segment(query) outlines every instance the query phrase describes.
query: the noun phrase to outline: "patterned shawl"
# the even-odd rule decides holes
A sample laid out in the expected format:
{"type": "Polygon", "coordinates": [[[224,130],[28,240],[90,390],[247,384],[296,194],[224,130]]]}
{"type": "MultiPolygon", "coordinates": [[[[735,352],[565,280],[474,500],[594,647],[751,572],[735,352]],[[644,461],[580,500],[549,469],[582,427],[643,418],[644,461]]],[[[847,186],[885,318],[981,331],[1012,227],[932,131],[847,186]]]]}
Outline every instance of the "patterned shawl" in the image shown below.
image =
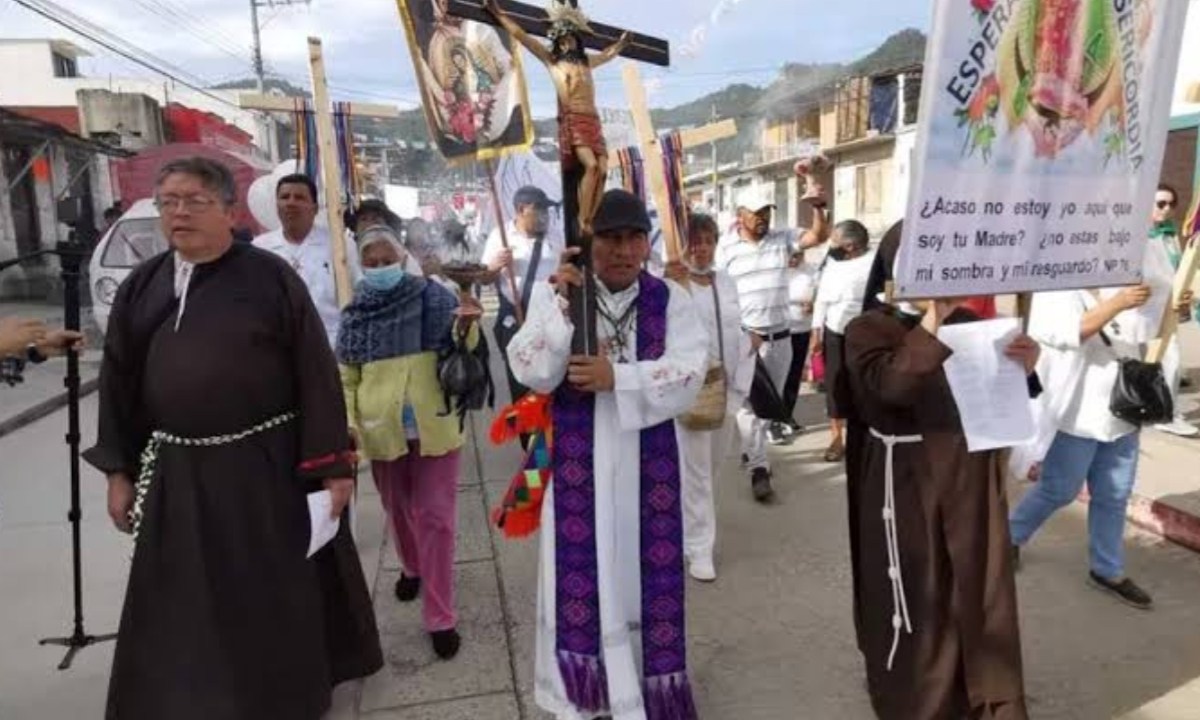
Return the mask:
{"type": "MultiPolygon", "coordinates": [[[[607,677],[603,656],[595,524],[594,449],[595,395],[576,390],[564,383],[555,395],[552,408],[555,439],[553,450],[554,504],[556,541],[557,659],[568,699],[583,712],[610,713],[607,677]]],[[[640,532],[643,642],[643,697],[647,720],[695,720],[697,716],[686,668],[686,651],[680,467],[674,420],[640,431],[640,532]]],[[[639,361],[658,360],[665,351],[669,289],[665,283],[642,272],[637,303],[637,356],[639,361]]]]}
{"type": "Polygon", "coordinates": [[[458,300],[454,294],[437,283],[409,276],[390,291],[380,291],[363,284],[359,285],[352,303],[344,310],[337,343],[337,359],[343,364],[356,365],[432,351],[437,353],[449,346],[458,300]]]}

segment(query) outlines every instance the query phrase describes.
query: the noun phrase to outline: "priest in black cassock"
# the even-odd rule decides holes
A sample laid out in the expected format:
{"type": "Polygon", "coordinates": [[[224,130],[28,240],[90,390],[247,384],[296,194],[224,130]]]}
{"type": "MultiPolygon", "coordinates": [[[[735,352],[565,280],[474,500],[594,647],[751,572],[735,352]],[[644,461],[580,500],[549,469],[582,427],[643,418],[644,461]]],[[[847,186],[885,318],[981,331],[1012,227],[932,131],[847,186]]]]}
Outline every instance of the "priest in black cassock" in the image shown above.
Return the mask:
{"type": "Polygon", "coordinates": [[[329,707],[333,685],[371,674],[383,666],[378,634],[367,588],[347,522],[333,541],[308,560],[310,525],[307,494],[328,489],[334,516],[342,516],[354,484],[341,386],[325,332],[301,278],[276,256],[232,241],[234,181],[227,167],[193,157],[172,162],[160,171],[155,196],[171,250],[140,265],[119,289],[109,327],[101,376],[99,441],[84,457],[108,477],[108,512],[120,530],[134,534],[134,554],[111,677],[106,716],[110,720],[318,720],[329,707]]]}

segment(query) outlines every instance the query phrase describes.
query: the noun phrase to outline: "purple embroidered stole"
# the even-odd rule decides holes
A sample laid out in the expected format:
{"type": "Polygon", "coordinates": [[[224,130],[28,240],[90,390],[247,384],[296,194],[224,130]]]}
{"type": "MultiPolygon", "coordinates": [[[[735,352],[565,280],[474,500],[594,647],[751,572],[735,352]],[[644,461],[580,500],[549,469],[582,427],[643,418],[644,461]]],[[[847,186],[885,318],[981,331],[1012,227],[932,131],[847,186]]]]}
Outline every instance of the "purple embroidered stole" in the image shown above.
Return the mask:
{"type": "MultiPolygon", "coordinates": [[[[595,527],[594,450],[595,395],[576,391],[565,383],[555,394],[552,410],[554,427],[553,468],[556,556],[556,585],[557,659],[568,699],[583,712],[611,712],[603,650],[595,527]]],[[[643,696],[647,720],[693,720],[697,717],[686,669],[686,652],[680,463],[673,419],[640,432],[640,528],[643,658],[643,696]]],[[[665,283],[643,272],[637,302],[637,361],[657,360],[664,354],[670,291],[665,283]]]]}

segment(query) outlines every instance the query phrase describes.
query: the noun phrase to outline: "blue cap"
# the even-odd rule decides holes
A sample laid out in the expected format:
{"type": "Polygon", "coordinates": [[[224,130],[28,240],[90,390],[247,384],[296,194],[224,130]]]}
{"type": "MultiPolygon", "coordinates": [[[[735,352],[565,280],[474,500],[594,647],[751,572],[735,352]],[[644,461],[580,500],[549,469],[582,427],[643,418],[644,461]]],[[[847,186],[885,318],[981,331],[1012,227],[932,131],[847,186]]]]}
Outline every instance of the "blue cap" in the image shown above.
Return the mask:
{"type": "Polygon", "coordinates": [[[551,201],[544,191],[534,186],[524,186],[517,190],[513,199],[514,208],[519,208],[523,206],[531,205],[541,209],[559,206],[562,203],[551,201]]]}

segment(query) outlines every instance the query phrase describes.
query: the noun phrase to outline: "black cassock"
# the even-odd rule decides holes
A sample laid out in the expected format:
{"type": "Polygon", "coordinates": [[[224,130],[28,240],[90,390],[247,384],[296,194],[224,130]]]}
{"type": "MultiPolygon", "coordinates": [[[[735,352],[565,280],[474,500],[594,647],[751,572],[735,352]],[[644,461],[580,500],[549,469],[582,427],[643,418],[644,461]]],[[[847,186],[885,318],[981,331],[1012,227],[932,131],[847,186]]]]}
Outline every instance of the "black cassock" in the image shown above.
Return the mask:
{"type": "Polygon", "coordinates": [[[302,281],[283,261],[250,246],[235,244],[220,260],[195,267],[181,317],[175,291],[175,260],[169,253],[151,259],[135,270],[118,292],[107,337],[101,379],[99,441],[84,457],[103,473],[124,472],[136,481],[140,455],[154,430],[185,438],[205,438],[242,432],[281,414],[297,413],[292,423],[231,444],[202,448],[162,445],[133,561],[111,677],[106,717],[110,720],[317,720],[329,708],[332,685],[376,672],[383,662],[370,597],[347,522],[336,539],[310,560],[305,559],[310,535],[306,494],[321,489],[323,479],[352,476],[343,395],[328,339],[302,281]]]}

